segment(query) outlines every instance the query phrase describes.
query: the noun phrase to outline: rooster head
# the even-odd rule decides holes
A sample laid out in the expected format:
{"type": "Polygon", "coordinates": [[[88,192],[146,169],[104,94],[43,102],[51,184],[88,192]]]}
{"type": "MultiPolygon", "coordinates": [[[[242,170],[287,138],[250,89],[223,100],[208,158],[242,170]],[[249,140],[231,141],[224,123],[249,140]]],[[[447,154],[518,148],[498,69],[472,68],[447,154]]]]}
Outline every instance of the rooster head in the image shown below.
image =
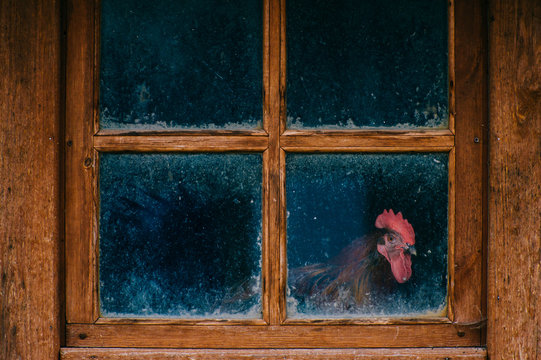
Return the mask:
{"type": "Polygon", "coordinates": [[[403,283],[409,280],[412,274],[411,263],[411,255],[416,255],[415,246],[415,233],[411,224],[404,218],[399,211],[396,215],[391,208],[389,211],[385,210],[378,216],[375,222],[376,227],[385,231],[377,245],[377,249],[380,254],[385,257],[390,264],[393,275],[398,283],[403,283]]]}

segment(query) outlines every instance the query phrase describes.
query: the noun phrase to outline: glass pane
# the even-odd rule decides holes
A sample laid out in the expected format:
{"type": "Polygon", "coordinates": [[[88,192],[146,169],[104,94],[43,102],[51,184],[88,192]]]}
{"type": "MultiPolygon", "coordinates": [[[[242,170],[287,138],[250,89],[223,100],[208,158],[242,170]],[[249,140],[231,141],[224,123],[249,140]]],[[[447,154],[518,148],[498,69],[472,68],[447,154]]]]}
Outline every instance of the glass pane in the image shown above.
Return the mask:
{"type": "Polygon", "coordinates": [[[255,128],[262,124],[262,14],[261,1],[220,0],[160,0],[148,1],[126,0],[102,0],[101,24],[100,123],[101,128],[159,129],[164,128],[255,128]]]}
{"type": "Polygon", "coordinates": [[[288,318],[336,318],[386,316],[410,316],[441,313],[445,309],[447,286],[448,155],[439,153],[422,154],[293,154],[287,156],[286,171],[288,266],[288,318]]]}
{"type": "Polygon", "coordinates": [[[257,154],[102,154],[100,158],[100,285],[101,315],[109,317],[140,317],[223,318],[261,318],[260,290],[261,256],[261,203],[262,157],[257,154]]]}
{"type": "Polygon", "coordinates": [[[288,127],[293,129],[308,128],[353,128],[376,127],[411,128],[425,127],[442,128],[448,127],[448,66],[447,49],[448,37],[447,0],[407,0],[364,1],[348,0],[296,0],[287,2],[287,34],[288,80],[287,85],[288,127]]]}

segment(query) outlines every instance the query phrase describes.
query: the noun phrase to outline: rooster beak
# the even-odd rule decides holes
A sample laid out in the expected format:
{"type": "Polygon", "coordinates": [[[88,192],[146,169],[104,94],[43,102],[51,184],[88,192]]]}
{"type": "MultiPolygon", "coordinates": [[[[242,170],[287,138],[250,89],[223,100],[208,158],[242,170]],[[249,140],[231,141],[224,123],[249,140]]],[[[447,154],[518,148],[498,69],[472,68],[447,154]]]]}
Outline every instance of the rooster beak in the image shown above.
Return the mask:
{"type": "Polygon", "coordinates": [[[409,246],[407,249],[411,255],[412,255],[416,256],[417,254],[415,247],[412,245],[413,246],[409,246]]]}

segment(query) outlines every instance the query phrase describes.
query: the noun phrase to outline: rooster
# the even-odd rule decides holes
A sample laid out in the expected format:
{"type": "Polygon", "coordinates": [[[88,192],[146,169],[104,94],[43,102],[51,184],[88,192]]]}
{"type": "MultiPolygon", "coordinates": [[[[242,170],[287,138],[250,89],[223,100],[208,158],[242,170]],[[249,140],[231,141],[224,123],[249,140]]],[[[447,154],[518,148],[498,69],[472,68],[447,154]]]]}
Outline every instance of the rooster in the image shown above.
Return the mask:
{"type": "Polygon", "coordinates": [[[416,255],[415,245],[415,233],[411,224],[404,218],[399,211],[396,215],[391,208],[389,211],[385,210],[376,219],[374,232],[357,239],[347,246],[336,256],[324,263],[319,263],[291,269],[288,275],[291,294],[299,300],[309,303],[318,308],[332,307],[347,310],[366,303],[369,295],[388,292],[398,283],[406,283],[412,275],[411,262],[411,255],[416,255]]]}

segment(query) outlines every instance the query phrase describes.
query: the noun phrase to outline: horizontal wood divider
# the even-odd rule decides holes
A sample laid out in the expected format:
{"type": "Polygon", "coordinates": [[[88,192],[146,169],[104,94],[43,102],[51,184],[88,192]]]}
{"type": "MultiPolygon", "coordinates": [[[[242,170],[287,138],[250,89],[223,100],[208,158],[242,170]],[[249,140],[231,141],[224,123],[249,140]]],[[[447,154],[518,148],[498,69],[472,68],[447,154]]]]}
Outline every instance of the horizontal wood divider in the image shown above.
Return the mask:
{"type": "Polygon", "coordinates": [[[247,326],[263,326],[268,324],[265,320],[261,319],[184,319],[150,318],[100,318],[96,320],[95,324],[104,325],[134,325],[138,324],[151,325],[171,325],[194,326],[202,326],[225,325],[230,326],[234,325],[236,326],[240,325],[247,326]]]}
{"type": "Polygon", "coordinates": [[[450,319],[446,317],[440,317],[418,316],[420,317],[408,318],[374,318],[340,319],[287,319],[281,324],[286,325],[341,325],[345,326],[354,325],[416,325],[427,324],[431,325],[438,324],[450,324],[452,323],[450,319]]]}
{"type": "Polygon", "coordinates": [[[295,130],[286,130],[280,138],[280,144],[283,149],[287,151],[358,151],[383,152],[402,151],[450,151],[454,144],[454,136],[452,132],[448,130],[414,131],[397,131],[393,130],[385,131],[364,130],[360,131],[316,130],[307,130],[303,131],[295,130]]]}
{"type": "Polygon", "coordinates": [[[66,345],[70,347],[141,347],[164,348],[212,348],[216,349],[237,348],[334,348],[409,347],[480,346],[481,334],[479,329],[457,327],[452,324],[416,325],[377,325],[355,326],[193,326],[167,325],[115,325],[71,324],[66,326],[66,345]]]}
{"type": "Polygon", "coordinates": [[[100,136],[147,136],[151,135],[168,136],[197,136],[201,135],[216,136],[267,136],[268,134],[264,129],[255,129],[251,130],[245,129],[234,130],[220,129],[158,129],[160,130],[152,129],[103,129],[98,131],[95,135],[100,136]]]}
{"type": "Polygon", "coordinates": [[[134,152],[140,152],[155,151],[159,152],[178,151],[263,151],[268,148],[268,138],[267,134],[253,135],[180,135],[169,135],[165,136],[159,135],[106,135],[98,134],[93,137],[94,146],[98,151],[107,152],[119,152],[123,151],[134,152]]]}
{"type": "Polygon", "coordinates": [[[274,349],[225,350],[171,349],[140,349],[130,348],[126,349],[112,348],[105,349],[93,348],[61,348],[60,360],[112,360],[116,359],[125,360],[131,359],[152,360],[182,360],[186,359],[195,360],[211,359],[234,360],[247,358],[252,359],[278,360],[289,359],[312,359],[316,360],[333,359],[352,360],[356,359],[387,360],[392,359],[415,360],[452,360],[456,359],[469,360],[486,360],[486,349],[473,347],[471,348],[413,348],[391,349],[380,348],[374,349],[296,349],[292,350],[274,349]]]}
{"type": "MultiPolygon", "coordinates": [[[[262,319],[179,319],[157,318],[109,318],[103,317],[96,320],[95,324],[102,325],[137,325],[141,324],[148,325],[192,325],[203,326],[214,325],[257,326],[270,325],[262,319]]],[[[453,323],[446,317],[438,317],[421,316],[412,318],[376,318],[340,319],[286,319],[281,325],[315,325],[319,326],[324,325],[391,325],[449,324],[453,323]]]]}

